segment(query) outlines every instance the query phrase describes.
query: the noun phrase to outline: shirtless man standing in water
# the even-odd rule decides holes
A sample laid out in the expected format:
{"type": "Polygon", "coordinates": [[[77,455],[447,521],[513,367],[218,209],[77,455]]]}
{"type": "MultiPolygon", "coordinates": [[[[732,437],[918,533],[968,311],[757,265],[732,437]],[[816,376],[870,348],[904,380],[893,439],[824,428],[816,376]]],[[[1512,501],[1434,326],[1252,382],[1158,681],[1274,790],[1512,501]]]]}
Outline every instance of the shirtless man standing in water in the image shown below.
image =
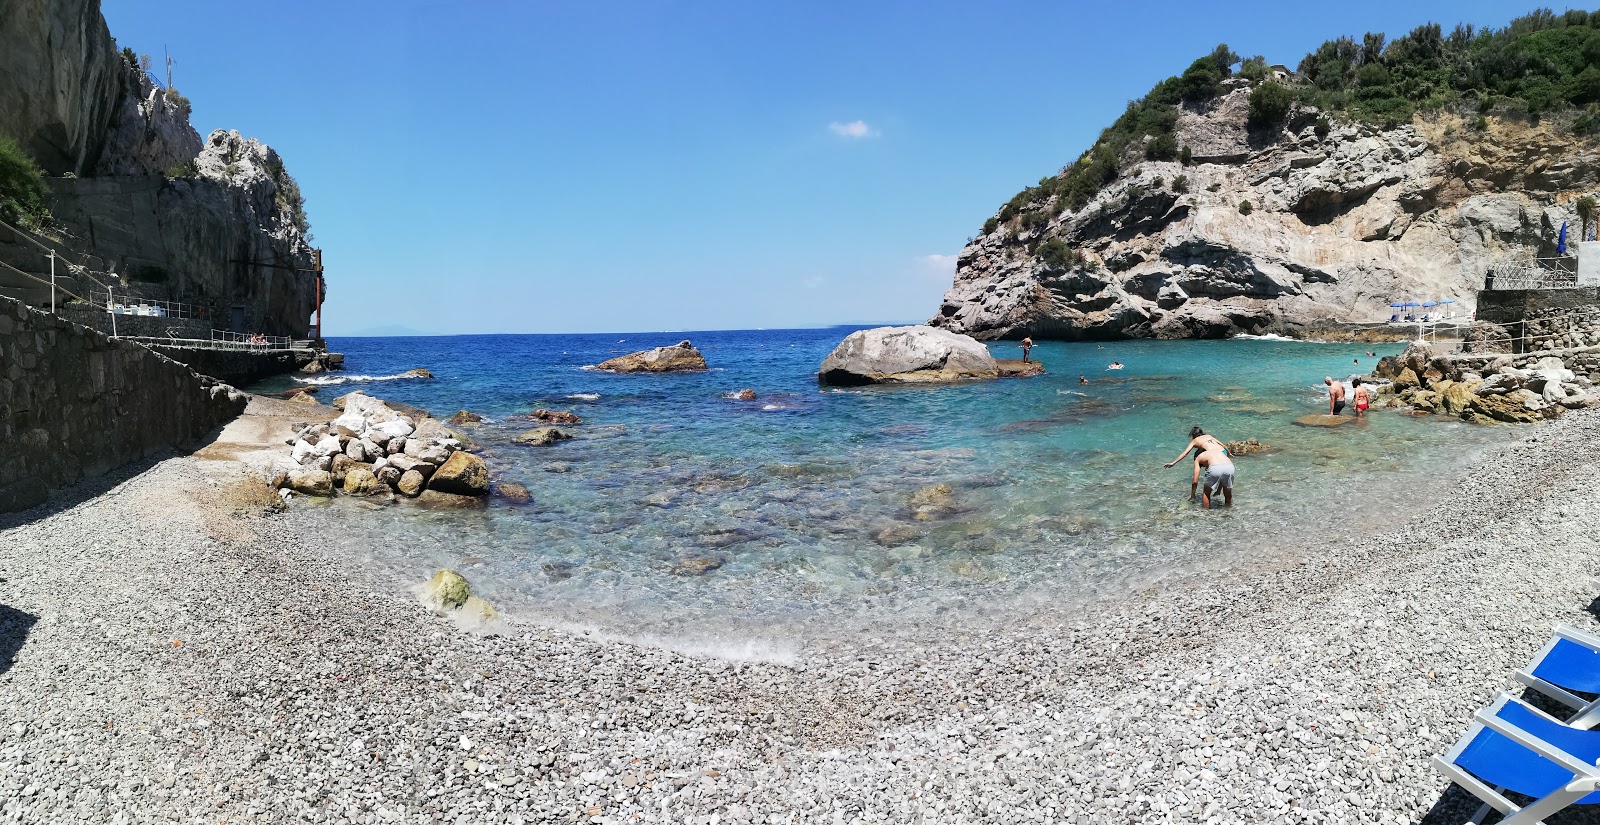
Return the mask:
{"type": "Polygon", "coordinates": [[[1342,382],[1336,381],[1330,375],[1324,379],[1329,389],[1330,416],[1339,416],[1345,404],[1345,388],[1342,382]]]}
{"type": "Polygon", "coordinates": [[[1212,448],[1202,452],[1196,457],[1190,499],[1194,498],[1195,490],[1200,484],[1204,474],[1204,487],[1200,491],[1202,504],[1207,510],[1211,508],[1214,495],[1219,491],[1223,494],[1226,507],[1231,507],[1233,498],[1234,466],[1224,450],[1212,448]]]}

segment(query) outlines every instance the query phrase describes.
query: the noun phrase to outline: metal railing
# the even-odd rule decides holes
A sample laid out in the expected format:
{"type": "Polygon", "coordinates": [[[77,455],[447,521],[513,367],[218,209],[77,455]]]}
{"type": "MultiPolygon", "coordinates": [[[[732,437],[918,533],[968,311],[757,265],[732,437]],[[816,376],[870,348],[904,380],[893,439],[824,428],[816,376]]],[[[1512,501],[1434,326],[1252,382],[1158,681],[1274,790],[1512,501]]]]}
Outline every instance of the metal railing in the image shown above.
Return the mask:
{"type": "Polygon", "coordinates": [[[179,302],[128,297],[118,300],[113,297],[102,298],[95,295],[91,300],[91,305],[96,309],[120,315],[169,318],[173,320],[204,320],[208,318],[207,307],[179,302]]]}
{"type": "Polygon", "coordinates": [[[283,336],[245,335],[212,329],[210,338],[180,338],[175,330],[168,329],[165,336],[119,336],[123,339],[148,344],[226,351],[263,352],[282,352],[297,349],[293,340],[283,336]]]}

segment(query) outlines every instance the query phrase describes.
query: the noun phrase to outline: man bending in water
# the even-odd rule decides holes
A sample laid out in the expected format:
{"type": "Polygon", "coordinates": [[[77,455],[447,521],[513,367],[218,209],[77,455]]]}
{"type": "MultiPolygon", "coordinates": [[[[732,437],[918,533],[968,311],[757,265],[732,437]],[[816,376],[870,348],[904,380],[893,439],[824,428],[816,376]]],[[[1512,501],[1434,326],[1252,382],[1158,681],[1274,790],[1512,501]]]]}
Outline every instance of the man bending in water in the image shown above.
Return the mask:
{"type": "Polygon", "coordinates": [[[1223,495],[1226,507],[1231,507],[1234,476],[1234,465],[1223,450],[1212,448],[1202,452],[1196,457],[1190,499],[1194,498],[1196,488],[1199,487],[1204,474],[1204,487],[1199,491],[1204,508],[1210,509],[1214,495],[1220,491],[1223,495]]]}
{"type": "Polygon", "coordinates": [[[1339,416],[1345,405],[1345,388],[1342,382],[1337,382],[1330,376],[1325,378],[1325,383],[1329,388],[1330,416],[1339,416]]]}
{"type": "Polygon", "coordinates": [[[1171,462],[1164,465],[1165,468],[1171,468],[1188,456],[1192,450],[1199,454],[1212,449],[1219,451],[1224,455],[1228,454],[1226,446],[1215,437],[1207,434],[1200,427],[1196,426],[1190,430],[1191,440],[1180,455],[1171,462]]]}

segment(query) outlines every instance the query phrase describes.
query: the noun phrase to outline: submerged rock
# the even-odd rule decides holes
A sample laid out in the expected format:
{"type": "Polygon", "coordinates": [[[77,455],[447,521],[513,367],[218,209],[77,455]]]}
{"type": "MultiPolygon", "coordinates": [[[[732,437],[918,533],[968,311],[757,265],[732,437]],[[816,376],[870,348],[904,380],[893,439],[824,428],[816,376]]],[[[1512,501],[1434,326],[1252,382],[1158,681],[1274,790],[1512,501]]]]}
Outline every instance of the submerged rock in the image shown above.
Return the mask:
{"type": "Polygon", "coordinates": [[[503,482],[495,485],[495,492],[507,500],[520,504],[531,502],[531,495],[527,487],[521,484],[512,482],[503,482]]]}
{"type": "Polygon", "coordinates": [[[678,576],[700,576],[717,569],[725,563],[720,559],[712,557],[696,557],[677,561],[671,569],[670,574],[678,576]]]}
{"type": "Polygon", "coordinates": [[[920,521],[929,521],[947,518],[956,513],[956,506],[954,492],[951,486],[945,482],[926,486],[915,491],[909,496],[908,504],[912,512],[913,519],[920,521]]]}
{"type": "Polygon", "coordinates": [[[546,423],[565,424],[580,424],[582,420],[579,416],[568,411],[537,409],[525,416],[528,419],[546,423]]]}
{"type": "Polygon", "coordinates": [[[1000,373],[999,365],[983,344],[968,336],[929,327],[909,326],[905,327],[887,327],[857,331],[846,337],[821,363],[818,374],[819,381],[825,384],[849,386],[879,383],[925,383],[997,378],[1000,373]]]}
{"type": "Polygon", "coordinates": [[[526,431],[517,435],[512,440],[517,443],[532,445],[546,445],[572,438],[554,427],[545,427],[526,431]]]}
{"type": "Polygon", "coordinates": [[[1254,437],[1239,441],[1226,442],[1227,453],[1231,456],[1242,456],[1261,453],[1269,453],[1278,451],[1278,448],[1271,445],[1261,443],[1254,437]]]}
{"type": "Polygon", "coordinates": [[[752,401],[757,400],[757,395],[753,389],[747,388],[739,391],[735,396],[736,400],[747,401],[752,401]]]}
{"type": "Polygon", "coordinates": [[[703,371],[709,369],[703,356],[687,339],[675,345],[637,352],[607,360],[597,365],[597,369],[621,373],[703,371]]]}
{"type": "Polygon", "coordinates": [[[481,415],[462,409],[455,413],[449,418],[447,423],[453,426],[457,426],[480,423],[484,420],[481,415]]]}
{"type": "Polygon", "coordinates": [[[486,506],[487,497],[479,495],[462,495],[442,492],[432,489],[425,489],[414,500],[418,505],[428,509],[445,510],[481,509],[486,506]]]}
{"type": "Polygon", "coordinates": [[[1321,413],[1304,415],[1294,420],[1294,424],[1299,426],[1328,428],[1340,426],[1354,419],[1347,416],[1337,416],[1321,413]]]}
{"type": "Polygon", "coordinates": [[[431,379],[435,377],[427,368],[416,368],[399,374],[395,377],[402,378],[431,379]]]}

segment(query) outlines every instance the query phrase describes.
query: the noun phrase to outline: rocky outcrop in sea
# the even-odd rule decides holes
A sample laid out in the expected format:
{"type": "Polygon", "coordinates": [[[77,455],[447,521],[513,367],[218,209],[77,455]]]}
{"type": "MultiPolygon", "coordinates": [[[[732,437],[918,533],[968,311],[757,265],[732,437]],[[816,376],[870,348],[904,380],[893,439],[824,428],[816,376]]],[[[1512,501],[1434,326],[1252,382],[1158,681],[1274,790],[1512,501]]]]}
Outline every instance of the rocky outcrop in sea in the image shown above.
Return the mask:
{"type": "Polygon", "coordinates": [[[1470,312],[1487,266],[1506,255],[1552,252],[1560,225],[1580,226],[1576,200],[1600,182],[1600,154],[1593,140],[1574,134],[1571,115],[1522,116],[1435,111],[1393,128],[1344,120],[1296,103],[1278,127],[1252,127],[1247,109],[1253,82],[1236,77],[1223,82],[1220,97],[1179,105],[1174,134],[1189,160],[1149,160],[1139,140],[1121,157],[1116,176],[1079,208],[1067,208],[1057,195],[1018,210],[1008,206],[960,251],[954,282],[930,324],[983,339],[1011,338],[1104,339],[1128,337],[1213,338],[1242,333],[1304,333],[1355,321],[1383,321],[1396,297],[1454,298],[1459,311],[1470,312]]]}
{"type": "Polygon", "coordinates": [[[852,332],[821,363],[818,373],[820,383],[846,386],[881,383],[928,383],[997,378],[1000,374],[1000,367],[985,345],[969,336],[929,327],[906,326],[902,327],[884,327],[852,332]]]}
{"type": "Polygon", "coordinates": [[[708,367],[703,355],[687,339],[675,345],[656,348],[637,352],[604,361],[595,367],[599,370],[622,373],[651,373],[705,371],[708,367]]]}

